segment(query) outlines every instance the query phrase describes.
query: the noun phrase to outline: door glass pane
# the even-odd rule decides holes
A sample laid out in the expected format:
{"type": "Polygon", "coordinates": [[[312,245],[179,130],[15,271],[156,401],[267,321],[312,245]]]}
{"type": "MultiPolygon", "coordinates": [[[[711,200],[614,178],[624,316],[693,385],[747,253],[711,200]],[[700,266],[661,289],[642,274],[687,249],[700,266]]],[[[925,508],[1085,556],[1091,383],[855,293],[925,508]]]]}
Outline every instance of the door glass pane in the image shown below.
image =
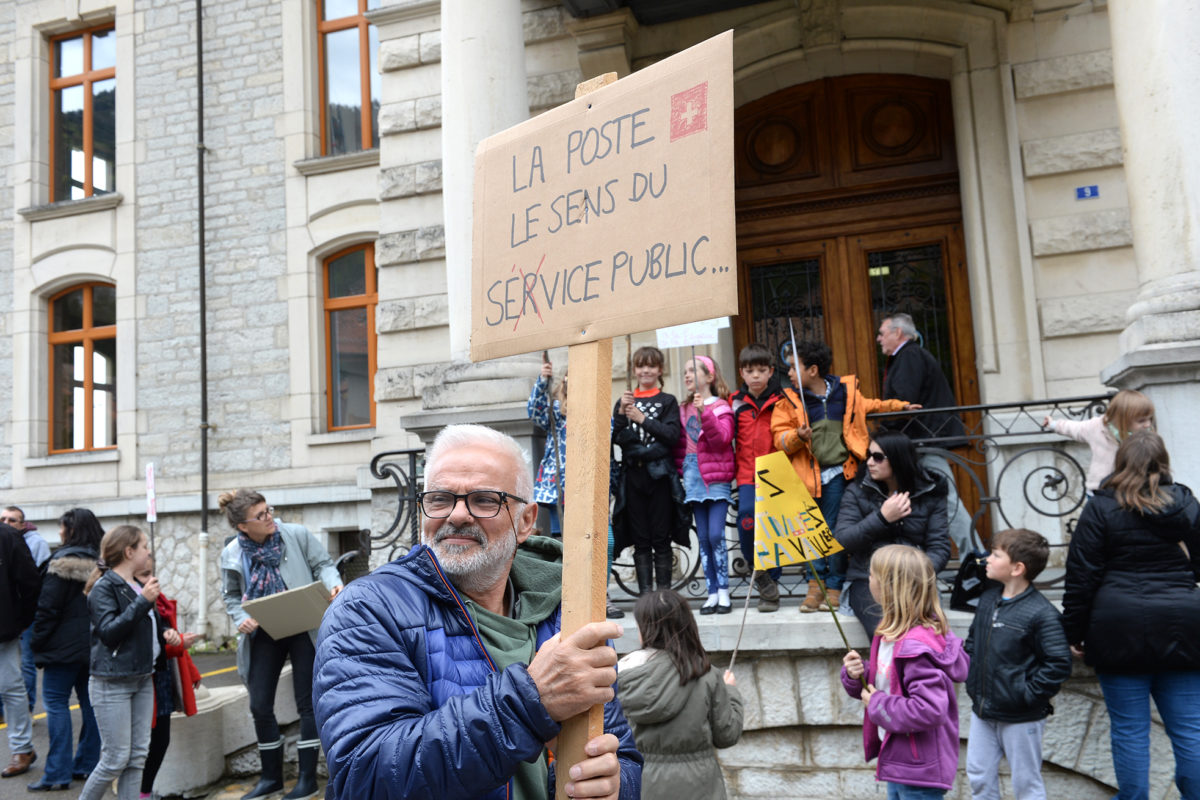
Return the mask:
{"type": "Polygon", "coordinates": [[[56,43],[55,52],[54,77],[63,77],[77,75],[84,71],[83,54],[83,36],[79,36],[62,40],[56,43]]]}
{"type": "Polygon", "coordinates": [[[84,157],[83,144],[84,86],[71,86],[55,92],[53,97],[54,153],[54,200],[78,199],[84,197],[84,157]]]}
{"type": "Polygon", "coordinates": [[[110,68],[115,66],[115,30],[111,30],[97,32],[92,34],[92,61],[91,68],[95,70],[110,68]]]}
{"type": "Polygon", "coordinates": [[[112,192],[115,188],[115,78],[93,83],[93,149],[92,178],[94,195],[112,192]]]}
{"type": "Polygon", "coordinates": [[[53,346],[52,363],[52,401],[53,417],[52,448],[56,450],[83,448],[83,423],[80,414],[83,410],[83,365],[84,347],[78,343],[53,346]]]}
{"type": "Polygon", "coordinates": [[[109,286],[96,286],[92,287],[93,295],[93,326],[97,327],[116,324],[115,295],[115,287],[109,286]]]}
{"type": "MultiPolygon", "coordinates": [[[[868,271],[875,324],[889,313],[903,312],[911,315],[920,337],[920,342],[938,361],[953,386],[955,373],[945,286],[943,248],[940,242],[914,247],[868,253],[868,271]]],[[[885,360],[881,357],[878,362],[881,386],[885,360]]]]}
{"type": "Polygon", "coordinates": [[[328,297],[333,298],[361,295],[366,294],[365,275],[365,250],[359,249],[346,254],[329,262],[328,271],[328,297]]]}
{"type": "Polygon", "coordinates": [[[790,335],[789,320],[794,328],[796,340],[809,339],[826,340],[820,273],[822,258],[816,257],[793,262],[751,268],[750,272],[753,336],[754,340],[763,344],[779,359],[777,372],[785,386],[789,384],[782,360],[785,344],[790,351],[790,335]]]}
{"type": "Polygon", "coordinates": [[[116,339],[96,339],[93,345],[92,373],[93,389],[91,409],[93,442],[92,446],[97,448],[115,446],[116,424],[116,376],[115,372],[116,352],[116,339]]]}
{"type": "Polygon", "coordinates": [[[326,102],[328,155],[360,151],[362,147],[361,115],[362,93],[359,53],[359,32],[357,27],[325,35],[326,102]]]}
{"type": "Polygon", "coordinates": [[[331,372],[333,383],[329,396],[332,409],[331,426],[335,428],[370,424],[370,382],[367,330],[367,309],[357,308],[329,312],[331,372]]]}
{"type": "Polygon", "coordinates": [[[53,301],[53,331],[62,331],[83,329],[84,289],[77,289],[53,301]]]}

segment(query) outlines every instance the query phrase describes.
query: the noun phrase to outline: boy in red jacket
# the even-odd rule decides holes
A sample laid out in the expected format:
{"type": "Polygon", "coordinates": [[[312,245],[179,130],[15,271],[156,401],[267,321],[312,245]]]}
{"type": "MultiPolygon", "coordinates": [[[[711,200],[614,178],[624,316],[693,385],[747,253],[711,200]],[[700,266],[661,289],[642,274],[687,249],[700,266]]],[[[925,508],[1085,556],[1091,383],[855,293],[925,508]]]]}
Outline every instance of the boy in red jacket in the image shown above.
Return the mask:
{"type": "MultiPolygon", "coordinates": [[[[761,344],[753,343],[743,348],[739,356],[739,370],[744,385],[729,398],[734,415],[739,544],[747,565],[753,568],[754,514],[755,494],[755,459],[776,449],[772,442],[771,423],[774,405],[783,396],[779,380],[775,375],[770,351],[761,344]]],[[[755,585],[759,594],[757,611],[772,612],[779,609],[779,593],[777,582],[782,570],[776,568],[756,574],[755,585]]]]}

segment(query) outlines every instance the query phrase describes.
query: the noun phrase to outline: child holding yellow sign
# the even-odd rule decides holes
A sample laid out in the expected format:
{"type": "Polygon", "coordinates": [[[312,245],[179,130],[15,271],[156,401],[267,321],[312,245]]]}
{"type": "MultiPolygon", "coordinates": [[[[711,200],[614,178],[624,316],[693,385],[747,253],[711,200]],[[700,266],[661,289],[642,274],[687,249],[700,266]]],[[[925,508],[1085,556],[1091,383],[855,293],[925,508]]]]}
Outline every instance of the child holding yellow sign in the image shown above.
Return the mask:
{"type": "MultiPolygon", "coordinates": [[[[841,499],[848,483],[857,476],[859,463],[866,457],[868,434],[866,414],[879,411],[900,411],[911,406],[902,400],[881,400],[865,397],[859,390],[855,375],[838,376],[830,374],[832,356],[827,345],[812,341],[800,341],[792,358],[788,358],[790,379],[795,387],[784,390],[784,398],[775,405],[771,425],[776,446],[790,457],[793,467],[815,499],[828,526],[836,534],[841,499]]],[[[801,612],[816,612],[823,603],[816,574],[822,577],[830,593],[831,603],[838,604],[846,573],[846,557],[840,554],[810,564],[808,592],[800,608],[801,612]]]]}

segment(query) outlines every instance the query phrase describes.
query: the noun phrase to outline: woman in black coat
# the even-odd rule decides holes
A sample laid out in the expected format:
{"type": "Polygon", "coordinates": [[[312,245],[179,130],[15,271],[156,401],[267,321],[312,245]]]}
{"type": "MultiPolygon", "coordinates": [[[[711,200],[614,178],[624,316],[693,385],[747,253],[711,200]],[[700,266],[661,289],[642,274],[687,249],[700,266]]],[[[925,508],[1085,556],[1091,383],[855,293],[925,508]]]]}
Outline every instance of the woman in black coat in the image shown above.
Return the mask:
{"type": "Polygon", "coordinates": [[[1154,699],[1175,753],[1177,786],[1183,798],[1200,797],[1200,588],[1200,506],[1187,487],[1171,481],[1168,455],[1161,438],[1152,431],[1138,431],[1124,440],[1117,452],[1113,474],[1106,478],[1084,509],[1070,543],[1063,600],[1063,623],[1073,652],[1095,668],[1109,713],[1113,764],[1121,798],[1148,797],[1150,750],[1150,696],[1154,699]]]}
{"type": "Polygon", "coordinates": [[[103,531],[92,512],[76,507],[60,517],[60,534],[63,545],[51,556],[43,582],[32,630],[32,642],[35,664],[43,670],[43,698],[47,716],[49,747],[43,777],[27,787],[31,792],[67,789],[73,778],[85,779],[98,762],[101,742],[88,691],[90,644],[90,618],[83,587],[96,565],[103,531]],[[69,707],[72,688],[78,699],[81,715],[81,730],[78,745],[73,754],[73,731],[69,707]]]}
{"type": "Polygon", "coordinates": [[[905,434],[893,431],[880,431],[875,434],[868,446],[865,475],[847,487],[841,503],[834,537],[847,551],[849,558],[846,579],[851,582],[847,599],[870,639],[879,623],[882,611],[869,590],[869,562],[874,551],[888,544],[903,544],[919,548],[928,555],[936,572],[944,568],[951,553],[947,516],[947,486],[944,478],[936,472],[926,472],[920,467],[914,444],[905,434]]]}

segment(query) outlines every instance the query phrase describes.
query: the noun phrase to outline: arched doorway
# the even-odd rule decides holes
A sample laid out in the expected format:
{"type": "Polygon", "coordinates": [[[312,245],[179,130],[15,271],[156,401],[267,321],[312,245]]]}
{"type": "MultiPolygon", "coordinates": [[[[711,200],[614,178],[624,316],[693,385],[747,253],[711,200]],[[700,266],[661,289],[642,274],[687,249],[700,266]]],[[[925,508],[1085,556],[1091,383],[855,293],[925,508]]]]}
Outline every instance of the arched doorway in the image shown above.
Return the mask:
{"type": "MultiPolygon", "coordinates": [[[[858,374],[865,395],[879,396],[883,362],[874,339],[879,321],[888,312],[903,311],[912,314],[926,347],[939,359],[961,405],[980,402],[949,82],[930,78],[889,74],[861,74],[825,79],[783,89],[738,108],[734,125],[739,273],[741,306],[734,330],[737,347],[758,340],[778,353],[793,324],[797,337],[823,339],[833,351],[835,374],[858,374]]],[[[968,503],[976,493],[960,478],[968,503]]]]}

